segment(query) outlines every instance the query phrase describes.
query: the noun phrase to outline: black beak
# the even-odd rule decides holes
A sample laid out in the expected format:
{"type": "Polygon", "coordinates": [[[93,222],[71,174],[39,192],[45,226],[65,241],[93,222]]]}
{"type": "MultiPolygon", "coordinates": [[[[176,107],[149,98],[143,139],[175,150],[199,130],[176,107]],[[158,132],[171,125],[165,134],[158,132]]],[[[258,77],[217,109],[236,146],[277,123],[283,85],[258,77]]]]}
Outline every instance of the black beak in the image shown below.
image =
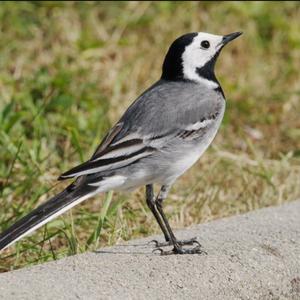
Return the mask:
{"type": "Polygon", "coordinates": [[[224,45],[225,45],[229,42],[235,39],[241,35],[243,33],[241,32],[237,32],[229,34],[223,36],[222,42],[220,42],[224,45]]]}

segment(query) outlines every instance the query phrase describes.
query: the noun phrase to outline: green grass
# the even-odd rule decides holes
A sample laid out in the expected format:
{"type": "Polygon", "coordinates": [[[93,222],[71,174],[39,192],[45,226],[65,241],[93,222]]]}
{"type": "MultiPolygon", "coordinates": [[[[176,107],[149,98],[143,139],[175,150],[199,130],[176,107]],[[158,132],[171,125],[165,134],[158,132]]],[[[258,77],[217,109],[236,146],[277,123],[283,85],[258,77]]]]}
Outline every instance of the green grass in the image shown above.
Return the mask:
{"type": "MultiPolygon", "coordinates": [[[[300,57],[300,2],[175,2],[120,2],[116,3],[70,2],[32,2],[1,2],[0,11],[0,231],[4,230],[39,204],[63,188],[65,183],[57,183],[56,178],[63,172],[89,158],[105,133],[134,99],[160,76],[161,64],[169,44],[178,36],[189,31],[204,31],[223,34],[241,30],[245,34],[223,50],[215,71],[227,96],[227,110],[223,124],[213,145],[196,165],[175,184],[166,203],[166,211],[174,229],[293,200],[300,196],[300,85],[299,65],[300,57]]],[[[1,254],[0,272],[48,261],[103,246],[118,243],[128,239],[158,233],[159,229],[144,202],[143,188],[129,194],[100,195],[75,208],[1,254]]]]}

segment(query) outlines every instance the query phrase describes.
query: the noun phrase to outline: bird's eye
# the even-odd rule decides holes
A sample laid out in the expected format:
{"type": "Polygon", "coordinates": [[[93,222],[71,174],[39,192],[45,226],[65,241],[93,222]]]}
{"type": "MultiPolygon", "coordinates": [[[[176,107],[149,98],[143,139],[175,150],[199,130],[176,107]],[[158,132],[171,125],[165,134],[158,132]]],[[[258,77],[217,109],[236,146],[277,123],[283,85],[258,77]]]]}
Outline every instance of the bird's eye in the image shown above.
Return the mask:
{"type": "Polygon", "coordinates": [[[205,40],[201,42],[201,47],[205,49],[207,49],[211,46],[210,45],[209,41],[205,40]]]}

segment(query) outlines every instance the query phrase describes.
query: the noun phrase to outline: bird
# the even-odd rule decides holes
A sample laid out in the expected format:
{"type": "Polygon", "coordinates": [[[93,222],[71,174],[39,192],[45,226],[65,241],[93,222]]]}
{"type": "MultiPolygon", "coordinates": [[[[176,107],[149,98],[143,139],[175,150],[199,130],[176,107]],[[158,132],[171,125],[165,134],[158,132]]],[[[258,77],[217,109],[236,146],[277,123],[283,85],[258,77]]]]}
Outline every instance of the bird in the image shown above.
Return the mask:
{"type": "Polygon", "coordinates": [[[170,45],[162,65],[162,71],[160,79],[142,93],[128,108],[120,119],[108,132],[89,160],[73,168],[59,176],[58,180],[73,180],[64,190],[36,208],[0,234],[0,250],[3,250],[22,238],[78,204],[97,194],[109,191],[130,191],[145,185],[145,196],[147,204],[158,224],[164,236],[165,242],[155,241],[156,248],[162,255],[179,254],[200,254],[205,252],[196,238],[181,241],[176,238],[164,212],[163,202],[167,197],[169,191],[174,182],[198,160],[212,142],[219,128],[224,115],[226,103],[224,92],[215,75],[215,64],[223,47],[241,35],[242,31],[224,35],[219,35],[203,32],[192,32],[180,36],[170,45]],[[160,186],[159,192],[154,195],[154,185],[160,186]],[[171,250],[164,250],[163,246],[171,246],[171,250]],[[190,245],[195,247],[186,247],[190,245]]]}

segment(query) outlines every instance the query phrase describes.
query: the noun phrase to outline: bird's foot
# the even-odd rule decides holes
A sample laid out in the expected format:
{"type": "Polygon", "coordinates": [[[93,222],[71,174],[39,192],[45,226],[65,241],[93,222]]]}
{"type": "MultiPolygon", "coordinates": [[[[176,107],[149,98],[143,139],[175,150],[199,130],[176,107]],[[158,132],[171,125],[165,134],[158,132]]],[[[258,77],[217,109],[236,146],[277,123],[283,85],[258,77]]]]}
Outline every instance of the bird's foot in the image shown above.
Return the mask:
{"type": "Polygon", "coordinates": [[[156,248],[152,251],[155,252],[159,251],[161,256],[162,255],[183,254],[208,254],[203,250],[201,249],[202,245],[198,242],[196,237],[186,240],[177,240],[172,250],[164,250],[160,247],[172,246],[173,245],[172,241],[160,242],[159,243],[157,240],[153,240],[149,243],[154,243],[156,248]],[[192,248],[188,248],[186,249],[181,246],[189,245],[193,245],[197,243],[196,247],[192,248]]]}
{"type": "Polygon", "coordinates": [[[153,252],[159,251],[160,253],[160,255],[164,255],[181,254],[207,254],[203,249],[202,251],[201,247],[200,243],[194,240],[192,244],[196,243],[197,245],[196,247],[192,248],[184,249],[181,244],[176,243],[173,248],[172,250],[162,250],[164,249],[157,247],[159,248],[154,249],[153,252]]]}
{"type": "MultiPolygon", "coordinates": [[[[196,243],[197,244],[201,247],[201,246],[197,240],[197,238],[195,237],[192,238],[187,240],[179,240],[175,242],[180,246],[188,245],[192,245],[196,243]]],[[[153,240],[149,242],[152,243],[154,243],[156,248],[165,247],[165,246],[169,246],[173,245],[171,241],[161,242],[160,242],[156,240],[153,240]]]]}

